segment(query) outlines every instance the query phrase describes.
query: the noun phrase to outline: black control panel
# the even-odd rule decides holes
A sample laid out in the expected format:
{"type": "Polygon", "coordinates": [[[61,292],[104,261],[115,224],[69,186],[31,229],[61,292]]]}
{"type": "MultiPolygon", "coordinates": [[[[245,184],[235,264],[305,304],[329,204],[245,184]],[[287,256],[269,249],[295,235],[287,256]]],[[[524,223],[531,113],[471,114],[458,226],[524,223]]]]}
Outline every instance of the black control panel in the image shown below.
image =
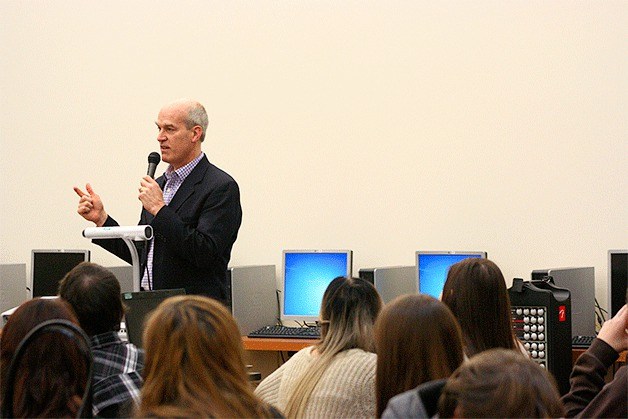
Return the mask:
{"type": "Polygon", "coordinates": [[[520,279],[514,279],[512,287],[508,290],[510,298],[514,332],[530,354],[530,358],[549,371],[555,378],[561,394],[566,394],[569,390],[569,377],[572,368],[571,325],[571,302],[569,290],[557,287],[548,281],[524,281],[520,279]]]}

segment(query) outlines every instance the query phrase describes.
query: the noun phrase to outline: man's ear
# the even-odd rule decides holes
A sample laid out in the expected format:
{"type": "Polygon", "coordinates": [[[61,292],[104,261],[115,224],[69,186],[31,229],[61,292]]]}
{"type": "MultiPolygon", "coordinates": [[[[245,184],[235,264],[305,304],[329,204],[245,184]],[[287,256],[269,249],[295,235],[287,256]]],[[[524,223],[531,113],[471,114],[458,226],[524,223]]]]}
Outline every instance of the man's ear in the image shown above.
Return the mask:
{"type": "Polygon", "coordinates": [[[199,125],[197,125],[193,127],[194,136],[192,141],[195,142],[201,141],[200,140],[203,132],[203,128],[199,125]]]}

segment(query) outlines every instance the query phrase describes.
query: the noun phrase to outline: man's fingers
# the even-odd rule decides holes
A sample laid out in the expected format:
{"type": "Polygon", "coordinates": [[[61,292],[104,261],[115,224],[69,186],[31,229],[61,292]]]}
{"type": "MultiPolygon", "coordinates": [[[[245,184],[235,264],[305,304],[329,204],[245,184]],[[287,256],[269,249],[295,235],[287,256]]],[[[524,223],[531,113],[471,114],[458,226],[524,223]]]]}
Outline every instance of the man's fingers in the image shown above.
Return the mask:
{"type": "Polygon", "coordinates": [[[74,188],[73,186],[73,188],[75,192],[79,197],[84,197],[82,196],[86,195],[82,190],[75,186],[74,188]]]}
{"type": "Polygon", "coordinates": [[[76,193],[79,197],[92,196],[95,194],[93,189],[89,183],[87,183],[86,186],[87,193],[84,192],[79,188],[75,186],[73,188],[76,193]]]}

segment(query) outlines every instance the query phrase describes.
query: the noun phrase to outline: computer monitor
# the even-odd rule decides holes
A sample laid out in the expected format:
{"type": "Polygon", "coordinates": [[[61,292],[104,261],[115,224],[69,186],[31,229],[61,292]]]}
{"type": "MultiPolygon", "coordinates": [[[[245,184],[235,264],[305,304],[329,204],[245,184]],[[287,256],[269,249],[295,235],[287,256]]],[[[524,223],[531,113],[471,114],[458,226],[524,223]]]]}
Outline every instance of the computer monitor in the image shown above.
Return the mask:
{"type": "Polygon", "coordinates": [[[627,301],[628,267],[628,250],[624,249],[625,250],[608,250],[608,312],[611,317],[615,315],[627,301]]]}
{"type": "Polygon", "coordinates": [[[122,298],[126,308],[124,319],[128,341],[138,347],[142,347],[142,337],[144,330],[147,317],[161,302],[170,297],[185,294],[185,289],[173,289],[148,291],[130,292],[122,293],[122,298]]]}
{"type": "Polygon", "coordinates": [[[427,294],[439,299],[441,295],[448,273],[450,267],[454,264],[468,258],[486,258],[488,253],[481,251],[417,251],[415,259],[416,265],[419,293],[427,294]]]}
{"type": "Polygon", "coordinates": [[[115,275],[119,282],[121,288],[121,292],[133,292],[133,267],[130,265],[125,265],[121,266],[105,267],[115,275]]]}
{"type": "Polygon", "coordinates": [[[90,260],[90,250],[74,250],[52,249],[41,250],[32,250],[31,277],[31,283],[32,297],[51,296],[57,295],[59,282],[68,272],[81,262],[90,260]]]}
{"type": "Polygon", "coordinates": [[[410,266],[398,266],[371,268],[363,268],[359,270],[359,277],[373,284],[385,304],[391,301],[400,295],[417,293],[416,267],[412,265],[410,266]]]}
{"type": "Polygon", "coordinates": [[[227,276],[229,289],[228,296],[228,306],[239,327],[241,335],[245,336],[251,332],[262,327],[276,324],[280,317],[279,300],[277,291],[276,270],[276,265],[254,265],[250,266],[232,266],[227,269],[227,276]]]}
{"type": "Polygon", "coordinates": [[[594,267],[569,267],[565,268],[557,268],[533,270],[530,279],[539,281],[545,278],[558,287],[569,290],[571,302],[571,320],[572,324],[571,331],[573,337],[580,336],[596,336],[595,319],[595,276],[594,267]]]}
{"type": "Polygon", "coordinates": [[[26,291],[28,287],[25,263],[20,263],[18,264],[0,264],[0,312],[3,312],[22,303],[30,297],[30,293],[27,295],[26,291]]]}
{"type": "Polygon", "coordinates": [[[282,267],[283,273],[282,278],[281,321],[315,322],[318,318],[323,295],[330,282],[338,276],[352,276],[352,251],[348,250],[284,250],[282,267]]]}

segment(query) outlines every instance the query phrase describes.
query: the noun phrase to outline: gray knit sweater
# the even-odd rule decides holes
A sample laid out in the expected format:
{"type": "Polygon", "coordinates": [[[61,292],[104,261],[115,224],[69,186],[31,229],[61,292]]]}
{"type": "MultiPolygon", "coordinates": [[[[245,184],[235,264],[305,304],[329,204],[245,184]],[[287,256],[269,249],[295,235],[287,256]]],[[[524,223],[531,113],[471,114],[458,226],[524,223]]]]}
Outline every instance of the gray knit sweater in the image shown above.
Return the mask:
{"type": "MultiPolygon", "coordinates": [[[[359,349],[351,349],[337,354],[332,362],[321,378],[310,397],[305,412],[305,418],[373,418],[375,414],[375,383],[376,355],[359,349]]],[[[308,347],[293,355],[289,360],[260,383],[255,392],[264,401],[271,404],[280,410],[284,412],[288,398],[292,392],[297,381],[315,358],[312,354],[313,347],[308,347]]]]}

